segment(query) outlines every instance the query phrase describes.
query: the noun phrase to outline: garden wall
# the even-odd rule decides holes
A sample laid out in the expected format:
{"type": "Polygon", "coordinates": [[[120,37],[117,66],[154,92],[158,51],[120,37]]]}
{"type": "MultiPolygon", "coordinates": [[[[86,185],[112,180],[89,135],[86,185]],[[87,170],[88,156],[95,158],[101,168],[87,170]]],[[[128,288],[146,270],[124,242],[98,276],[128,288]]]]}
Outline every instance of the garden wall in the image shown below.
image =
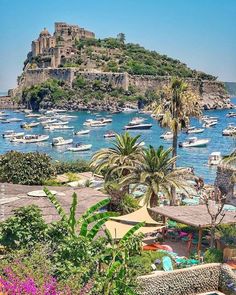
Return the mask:
{"type": "Polygon", "coordinates": [[[140,277],[139,276],[138,281],[140,288],[137,294],[144,295],[191,295],[218,290],[222,290],[228,294],[236,294],[231,292],[227,285],[234,280],[236,285],[236,275],[230,270],[228,266],[216,263],[211,264],[207,264],[184,269],[177,270],[170,272],[158,272],[158,273],[140,277]]]}

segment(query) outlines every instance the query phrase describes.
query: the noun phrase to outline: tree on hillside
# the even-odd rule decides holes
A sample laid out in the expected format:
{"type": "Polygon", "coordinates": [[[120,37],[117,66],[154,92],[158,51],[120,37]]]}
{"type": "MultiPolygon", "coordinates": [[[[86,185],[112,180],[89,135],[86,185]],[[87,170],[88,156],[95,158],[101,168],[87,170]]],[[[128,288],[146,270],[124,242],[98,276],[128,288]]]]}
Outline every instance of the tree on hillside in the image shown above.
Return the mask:
{"type": "Polygon", "coordinates": [[[126,40],[125,35],[124,33],[120,33],[117,35],[117,39],[123,44],[125,43],[125,38],[126,40]]]}
{"type": "MultiPolygon", "coordinates": [[[[163,118],[160,122],[162,127],[168,127],[172,130],[173,134],[172,149],[172,157],[177,157],[178,133],[180,130],[189,126],[190,117],[200,117],[201,113],[199,102],[200,98],[189,88],[188,84],[181,79],[177,78],[173,78],[170,84],[161,91],[159,103],[154,103],[153,107],[156,114],[163,114],[163,118]]],[[[175,202],[175,194],[176,196],[174,186],[172,190],[173,198],[173,202],[175,202]]],[[[172,166],[173,170],[176,166],[176,161],[174,161],[172,166]]]]}

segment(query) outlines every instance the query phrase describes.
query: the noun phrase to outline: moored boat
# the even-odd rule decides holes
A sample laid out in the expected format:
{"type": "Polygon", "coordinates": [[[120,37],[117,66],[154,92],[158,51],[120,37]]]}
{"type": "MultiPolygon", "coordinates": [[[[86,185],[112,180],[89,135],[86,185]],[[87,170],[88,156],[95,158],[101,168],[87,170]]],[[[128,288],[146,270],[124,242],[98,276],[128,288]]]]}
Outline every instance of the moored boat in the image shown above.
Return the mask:
{"type": "Polygon", "coordinates": [[[122,109],[122,112],[126,113],[137,112],[138,110],[138,109],[127,107],[126,107],[122,109]]]}
{"type": "Polygon", "coordinates": [[[202,128],[191,127],[187,129],[186,133],[189,134],[194,134],[195,133],[196,134],[204,132],[204,130],[206,129],[202,128]]]}
{"type": "Polygon", "coordinates": [[[205,121],[204,125],[203,123],[203,128],[209,128],[214,126],[219,122],[216,120],[207,120],[209,121],[205,121]]]}
{"type": "Polygon", "coordinates": [[[116,133],[112,131],[108,131],[108,132],[104,134],[104,138],[112,138],[116,137],[116,133]]]}
{"type": "Polygon", "coordinates": [[[42,142],[48,140],[49,136],[47,135],[25,135],[25,136],[18,138],[20,137],[14,137],[10,140],[13,142],[24,143],[33,143],[42,142]]]}
{"type": "Polygon", "coordinates": [[[80,136],[81,135],[85,135],[89,134],[90,130],[81,130],[76,132],[73,134],[80,136]]]}
{"type": "Polygon", "coordinates": [[[11,122],[21,122],[23,119],[18,118],[14,117],[13,118],[9,118],[8,121],[11,122]]]}
{"type": "Polygon", "coordinates": [[[54,126],[55,125],[52,126],[54,130],[69,130],[74,129],[74,126],[62,125],[56,125],[54,126]]]}
{"type": "Polygon", "coordinates": [[[73,139],[65,139],[62,137],[55,137],[57,138],[53,138],[52,141],[52,145],[55,146],[59,146],[71,144],[73,143],[73,139]]]}
{"type": "Polygon", "coordinates": [[[3,139],[4,138],[11,138],[21,136],[25,135],[24,134],[24,132],[16,132],[13,130],[8,130],[6,131],[2,134],[3,139]]]}
{"type": "Polygon", "coordinates": [[[136,117],[132,119],[129,123],[129,125],[135,125],[143,123],[145,120],[145,118],[140,117],[136,117]]]}
{"type": "Polygon", "coordinates": [[[159,137],[166,140],[173,139],[173,133],[170,131],[168,131],[166,132],[159,137]]]}
{"type": "Polygon", "coordinates": [[[223,136],[232,136],[236,135],[236,126],[232,125],[234,124],[229,124],[228,127],[223,130],[222,133],[223,136]]]}
{"type": "Polygon", "coordinates": [[[125,128],[123,129],[128,130],[146,130],[151,128],[152,126],[152,124],[143,124],[129,125],[129,124],[123,127],[125,128]]]}
{"type": "Polygon", "coordinates": [[[83,144],[79,143],[74,147],[70,147],[66,149],[69,151],[76,152],[80,152],[90,150],[92,146],[92,144],[83,144]]]}
{"type": "Polygon", "coordinates": [[[208,165],[212,166],[219,165],[222,159],[221,152],[212,152],[209,156],[208,161],[208,165]]]}
{"type": "Polygon", "coordinates": [[[38,122],[33,122],[29,123],[24,123],[19,126],[22,128],[26,128],[27,129],[31,128],[36,127],[41,123],[38,122]]]}
{"type": "Polygon", "coordinates": [[[198,139],[197,137],[194,137],[190,138],[186,141],[185,142],[181,142],[179,143],[179,147],[203,147],[207,146],[207,144],[211,141],[208,139],[198,139]]]}
{"type": "Polygon", "coordinates": [[[230,112],[225,116],[231,118],[232,117],[236,117],[236,112],[230,112]]]}

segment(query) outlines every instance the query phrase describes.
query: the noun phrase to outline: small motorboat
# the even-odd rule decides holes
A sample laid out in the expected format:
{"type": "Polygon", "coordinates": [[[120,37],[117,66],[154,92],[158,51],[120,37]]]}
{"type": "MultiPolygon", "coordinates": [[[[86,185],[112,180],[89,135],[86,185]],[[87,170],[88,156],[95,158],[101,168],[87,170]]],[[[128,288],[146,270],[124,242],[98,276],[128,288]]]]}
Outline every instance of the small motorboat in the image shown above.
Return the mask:
{"type": "Polygon", "coordinates": [[[54,130],[69,130],[74,129],[74,126],[62,125],[54,125],[52,126],[54,130]]]}
{"type": "Polygon", "coordinates": [[[18,118],[14,117],[13,118],[9,118],[8,121],[11,122],[21,122],[23,119],[18,118]]]}
{"type": "Polygon", "coordinates": [[[28,113],[28,114],[24,116],[27,118],[36,118],[42,116],[40,114],[28,113]]]}
{"type": "Polygon", "coordinates": [[[236,117],[236,112],[230,112],[225,116],[231,118],[232,117],[236,117]]]}
{"type": "Polygon", "coordinates": [[[41,123],[37,122],[32,122],[30,123],[25,123],[21,124],[21,126],[19,127],[28,129],[31,128],[36,127],[41,123]]]}
{"type": "Polygon", "coordinates": [[[1,123],[4,124],[10,123],[11,122],[7,119],[1,119],[1,123]]]}
{"type": "Polygon", "coordinates": [[[219,122],[215,120],[208,120],[210,121],[205,121],[204,125],[203,123],[203,128],[209,128],[214,126],[219,122]]]}
{"type": "Polygon", "coordinates": [[[190,139],[184,142],[179,143],[179,147],[203,147],[207,146],[207,144],[211,141],[208,139],[199,139],[196,137],[191,137],[193,138],[188,138],[190,139]]]}
{"type": "Polygon", "coordinates": [[[3,138],[11,138],[20,136],[24,136],[24,132],[16,132],[13,130],[9,130],[5,131],[2,135],[3,138]]]}
{"type": "Polygon", "coordinates": [[[189,127],[186,132],[188,134],[194,134],[195,133],[196,134],[204,132],[205,129],[203,128],[189,127]]]}
{"type": "Polygon", "coordinates": [[[89,134],[90,130],[82,130],[75,132],[74,135],[80,136],[81,135],[85,135],[89,134]]]}
{"type": "Polygon", "coordinates": [[[201,118],[203,122],[204,121],[210,121],[215,120],[213,121],[218,121],[218,117],[210,116],[206,115],[201,118]]]}
{"type": "Polygon", "coordinates": [[[99,120],[103,123],[112,123],[112,118],[102,118],[99,120]]]}
{"type": "Polygon", "coordinates": [[[24,143],[35,143],[42,142],[48,140],[49,136],[47,135],[25,135],[25,136],[18,138],[20,137],[14,137],[10,140],[13,142],[24,143]]]}
{"type": "Polygon", "coordinates": [[[91,127],[103,127],[107,126],[107,123],[103,123],[102,121],[95,121],[91,123],[90,126],[91,127]]]}
{"type": "Polygon", "coordinates": [[[167,131],[167,132],[161,135],[160,138],[167,140],[173,139],[173,133],[171,131],[167,131]]]}
{"type": "Polygon", "coordinates": [[[116,137],[116,133],[112,131],[108,131],[108,132],[104,134],[104,138],[112,138],[116,137]]]}
{"type": "Polygon", "coordinates": [[[232,136],[236,135],[236,126],[232,125],[234,124],[229,124],[227,128],[222,131],[222,135],[225,136],[232,136]]]}
{"type": "Polygon", "coordinates": [[[41,123],[43,125],[47,125],[52,123],[56,123],[57,121],[57,119],[55,119],[49,118],[51,119],[42,120],[41,123]]]}
{"type": "Polygon", "coordinates": [[[53,138],[52,141],[52,145],[55,146],[59,146],[71,144],[73,143],[73,139],[65,139],[62,137],[56,137],[58,138],[53,138]]]}
{"type": "Polygon", "coordinates": [[[219,165],[222,159],[221,152],[212,152],[209,157],[208,160],[208,165],[212,166],[219,165]]]}
{"type": "Polygon", "coordinates": [[[70,147],[66,149],[69,151],[76,152],[80,152],[90,150],[92,146],[92,144],[83,144],[79,143],[74,147],[70,147]]]}
{"type": "Polygon", "coordinates": [[[122,109],[122,112],[126,113],[137,112],[138,110],[139,109],[126,107],[122,109]]]}
{"type": "Polygon", "coordinates": [[[146,130],[151,128],[152,126],[152,124],[141,124],[131,125],[129,124],[123,127],[125,128],[123,129],[128,130],[146,130]]]}
{"type": "Polygon", "coordinates": [[[58,121],[60,122],[56,122],[52,123],[53,126],[57,126],[60,125],[58,126],[65,125],[66,125],[70,122],[66,121],[58,121]]]}

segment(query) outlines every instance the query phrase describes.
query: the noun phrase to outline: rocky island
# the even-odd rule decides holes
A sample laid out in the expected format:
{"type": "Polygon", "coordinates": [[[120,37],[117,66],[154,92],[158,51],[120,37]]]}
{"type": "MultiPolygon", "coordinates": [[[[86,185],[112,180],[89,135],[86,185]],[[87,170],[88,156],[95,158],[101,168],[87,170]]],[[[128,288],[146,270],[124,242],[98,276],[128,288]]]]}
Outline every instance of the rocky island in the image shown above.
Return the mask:
{"type": "Polygon", "coordinates": [[[23,73],[18,77],[18,85],[15,89],[9,90],[9,94],[15,103],[34,109],[44,108],[59,107],[76,110],[87,109],[106,110],[111,111],[127,105],[142,105],[149,104],[158,97],[158,92],[175,76],[183,78],[201,98],[201,104],[204,109],[214,109],[231,108],[231,103],[223,82],[217,81],[217,77],[188,68],[186,64],[156,52],[147,50],[139,45],[125,42],[125,36],[122,32],[115,38],[97,39],[94,33],[74,25],[69,25],[63,22],[56,22],[53,36],[45,28],[36,40],[32,41],[31,49],[24,63],[23,73]]]}

